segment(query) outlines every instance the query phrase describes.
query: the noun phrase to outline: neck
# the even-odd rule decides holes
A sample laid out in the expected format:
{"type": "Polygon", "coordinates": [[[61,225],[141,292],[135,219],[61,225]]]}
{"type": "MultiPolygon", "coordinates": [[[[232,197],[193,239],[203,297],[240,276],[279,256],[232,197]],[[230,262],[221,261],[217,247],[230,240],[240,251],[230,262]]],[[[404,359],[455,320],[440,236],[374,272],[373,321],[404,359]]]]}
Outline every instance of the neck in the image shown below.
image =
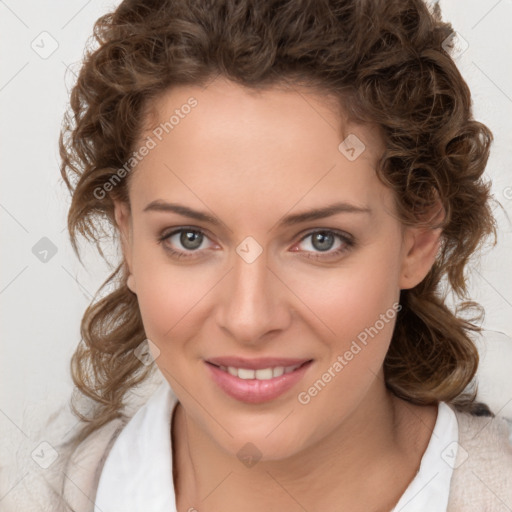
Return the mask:
{"type": "Polygon", "coordinates": [[[177,407],[173,428],[174,465],[176,469],[175,486],[179,512],[196,509],[200,512],[242,510],[247,512],[265,510],[338,510],[341,502],[347,510],[391,510],[416,473],[433,429],[437,408],[413,406],[397,398],[386,389],[381,379],[375,379],[375,389],[370,389],[365,400],[329,435],[297,452],[288,458],[279,460],[261,460],[254,465],[243,465],[236,454],[227,453],[189,418],[181,405],[177,407]],[[386,489],[388,492],[371,493],[368,489],[386,489]]]}

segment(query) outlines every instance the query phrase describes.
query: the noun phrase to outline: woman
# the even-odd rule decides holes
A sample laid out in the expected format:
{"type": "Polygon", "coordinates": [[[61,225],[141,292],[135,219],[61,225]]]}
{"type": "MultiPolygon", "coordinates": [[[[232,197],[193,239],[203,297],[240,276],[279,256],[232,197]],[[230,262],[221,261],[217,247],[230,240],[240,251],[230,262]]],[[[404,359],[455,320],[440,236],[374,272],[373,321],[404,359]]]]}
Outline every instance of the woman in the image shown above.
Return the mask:
{"type": "Polygon", "coordinates": [[[61,137],[62,174],[73,195],[68,226],[75,249],[78,233],[99,245],[107,222],[120,242],[122,261],[106,283],[114,289],[87,309],[82,322],[82,341],[72,359],[72,373],[77,389],[95,405],[79,430],[63,447],[51,487],[62,510],[137,511],[325,510],[386,511],[500,510],[512,507],[512,452],[504,423],[475,401],[474,378],[479,358],[470,334],[478,327],[445,306],[442,279],[462,299],[466,298],[465,263],[495,227],[489,206],[489,186],[482,177],[492,138],[489,129],[472,118],[470,93],[448,52],[452,29],[419,0],[143,1],[124,1],[114,12],[98,20],[94,32],[99,46],[89,51],[71,96],[71,111],[61,137]],[[122,409],[128,393],[155,373],[163,379],[159,388],[134,415],[122,409]]]}

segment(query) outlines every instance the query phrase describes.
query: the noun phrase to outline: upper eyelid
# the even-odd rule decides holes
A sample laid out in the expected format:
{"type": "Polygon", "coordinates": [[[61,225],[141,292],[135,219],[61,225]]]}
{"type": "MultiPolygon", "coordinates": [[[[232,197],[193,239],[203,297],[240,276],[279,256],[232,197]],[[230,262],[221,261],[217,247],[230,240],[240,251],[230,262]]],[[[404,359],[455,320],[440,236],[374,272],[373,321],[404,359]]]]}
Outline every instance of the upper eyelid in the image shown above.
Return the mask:
{"type": "Polygon", "coordinates": [[[209,234],[208,230],[202,228],[191,226],[181,226],[179,227],[171,228],[167,231],[168,230],[163,230],[160,236],[161,239],[168,238],[176,234],[186,231],[192,231],[200,233],[205,236],[211,240],[213,238],[209,234]]]}
{"type": "Polygon", "coordinates": [[[342,230],[338,230],[333,228],[313,228],[305,231],[298,235],[301,240],[308,236],[312,235],[316,233],[321,232],[331,233],[342,238],[349,239],[354,238],[350,234],[342,230]]]}

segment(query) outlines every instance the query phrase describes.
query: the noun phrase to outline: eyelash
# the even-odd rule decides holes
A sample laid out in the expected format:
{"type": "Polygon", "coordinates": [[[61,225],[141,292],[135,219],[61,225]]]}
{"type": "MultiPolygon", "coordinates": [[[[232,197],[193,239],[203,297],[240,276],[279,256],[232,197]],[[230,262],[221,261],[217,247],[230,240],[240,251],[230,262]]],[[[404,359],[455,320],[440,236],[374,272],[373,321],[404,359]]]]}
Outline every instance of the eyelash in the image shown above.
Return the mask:
{"type": "MultiPolygon", "coordinates": [[[[308,255],[304,257],[315,259],[331,259],[340,256],[355,246],[355,242],[352,236],[346,233],[330,229],[316,229],[306,233],[299,239],[299,244],[309,237],[318,233],[333,235],[341,241],[342,245],[334,251],[330,252],[323,252],[319,251],[311,254],[311,251],[293,251],[296,252],[303,252],[308,255]]],[[[200,250],[190,251],[179,251],[165,245],[164,242],[173,236],[180,233],[189,231],[200,234],[207,239],[210,239],[202,230],[197,228],[184,226],[169,233],[165,233],[157,238],[157,243],[162,245],[165,251],[169,253],[171,257],[179,259],[183,258],[188,259],[200,257],[193,253],[199,254],[200,250]]]]}

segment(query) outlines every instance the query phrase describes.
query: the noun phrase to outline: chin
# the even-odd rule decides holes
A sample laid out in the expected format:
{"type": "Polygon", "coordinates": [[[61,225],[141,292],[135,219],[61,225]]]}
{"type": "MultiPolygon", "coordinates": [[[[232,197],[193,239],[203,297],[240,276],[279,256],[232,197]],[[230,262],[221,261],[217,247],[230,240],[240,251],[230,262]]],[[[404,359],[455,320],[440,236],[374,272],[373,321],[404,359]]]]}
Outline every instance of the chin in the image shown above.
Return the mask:
{"type": "Polygon", "coordinates": [[[292,457],[306,448],[308,444],[303,422],[297,423],[297,418],[287,418],[289,411],[285,413],[268,415],[267,419],[253,415],[238,421],[234,418],[230,421],[222,424],[233,437],[227,435],[224,430],[219,437],[217,428],[215,433],[211,432],[213,438],[221,449],[231,456],[235,456],[240,459],[246,456],[250,458],[256,458],[261,461],[278,461],[292,457]]]}

